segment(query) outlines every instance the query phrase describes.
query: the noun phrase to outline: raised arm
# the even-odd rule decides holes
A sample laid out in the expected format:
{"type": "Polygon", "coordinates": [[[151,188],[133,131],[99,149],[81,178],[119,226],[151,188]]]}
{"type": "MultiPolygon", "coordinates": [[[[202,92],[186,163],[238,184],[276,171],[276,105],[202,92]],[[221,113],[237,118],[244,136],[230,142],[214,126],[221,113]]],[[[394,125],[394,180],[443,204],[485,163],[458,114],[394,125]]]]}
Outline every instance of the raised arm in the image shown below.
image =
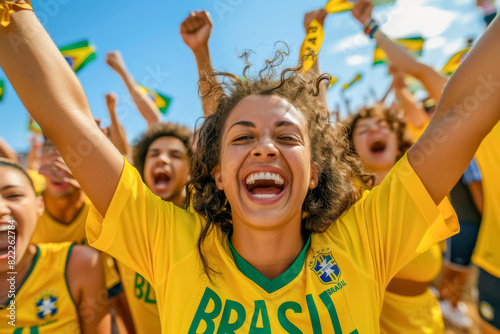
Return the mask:
{"type": "MultiPolygon", "coordinates": [[[[446,84],[447,80],[431,67],[419,62],[411,56],[405,48],[395,42],[379,29],[373,36],[378,46],[384,50],[392,64],[393,64],[402,71],[413,76],[422,82],[432,98],[439,102],[443,89],[446,84]]],[[[365,24],[370,21],[372,12],[373,5],[370,0],[358,0],[351,11],[354,17],[365,27],[365,24]]]]}
{"type": "MultiPolygon", "coordinates": [[[[54,144],[93,203],[102,215],[105,215],[118,183],[123,167],[123,158],[97,126],[92,116],[83,90],[75,75],[32,11],[22,10],[12,13],[12,22],[6,27],[0,27],[0,65],[23,103],[45,134],[54,144]]],[[[0,0],[0,4],[5,4],[6,0],[0,0]]]]}
{"type": "Polygon", "coordinates": [[[10,146],[4,139],[0,137],[0,157],[6,158],[11,160],[17,162],[18,160],[17,154],[15,152],[10,146]]]}
{"type": "Polygon", "coordinates": [[[118,149],[120,153],[126,157],[128,161],[132,161],[132,149],[127,141],[126,133],[124,129],[120,123],[117,117],[115,108],[117,101],[117,97],[115,93],[110,93],[106,95],[106,102],[110,118],[111,123],[108,129],[108,136],[114,146],[118,149]]]}
{"type": "Polygon", "coordinates": [[[211,61],[208,43],[213,25],[209,13],[205,11],[193,12],[181,23],[180,32],[184,42],[192,51],[195,57],[197,64],[199,79],[199,92],[201,96],[203,113],[206,118],[216,111],[218,105],[218,101],[222,94],[219,86],[212,87],[212,92],[210,83],[207,76],[214,71],[211,61]]]}
{"type": "MultiPolygon", "coordinates": [[[[325,9],[321,9],[312,11],[306,13],[304,17],[304,28],[307,36],[309,27],[311,22],[315,19],[323,26],[325,19],[328,14],[325,9]]],[[[320,86],[319,97],[326,108],[327,108],[327,92],[328,88],[327,83],[320,86]]],[[[318,76],[322,74],[320,70],[319,61],[319,54],[317,57],[312,68],[308,71],[310,71],[318,76]]]]}
{"type": "Polygon", "coordinates": [[[394,92],[405,114],[405,121],[410,124],[417,129],[424,127],[429,121],[429,117],[422,105],[409,90],[404,80],[404,73],[400,72],[397,68],[391,66],[390,71],[393,77],[393,84],[394,92]]]}
{"type": "Polygon", "coordinates": [[[450,79],[444,91],[435,113],[429,125],[424,133],[414,146],[408,152],[409,161],[436,203],[440,202],[451,189],[465,170],[475,153],[482,140],[497,123],[500,117],[500,67],[496,65],[500,48],[500,20],[495,19],[473,48],[466,59],[459,67],[450,79]]]}
{"type": "Polygon", "coordinates": [[[120,77],[122,79],[139,111],[148,124],[148,128],[160,122],[161,121],[160,112],[155,104],[144,91],[142,91],[137,83],[126,67],[125,63],[121,54],[119,51],[114,51],[107,54],[106,62],[120,77]]]}

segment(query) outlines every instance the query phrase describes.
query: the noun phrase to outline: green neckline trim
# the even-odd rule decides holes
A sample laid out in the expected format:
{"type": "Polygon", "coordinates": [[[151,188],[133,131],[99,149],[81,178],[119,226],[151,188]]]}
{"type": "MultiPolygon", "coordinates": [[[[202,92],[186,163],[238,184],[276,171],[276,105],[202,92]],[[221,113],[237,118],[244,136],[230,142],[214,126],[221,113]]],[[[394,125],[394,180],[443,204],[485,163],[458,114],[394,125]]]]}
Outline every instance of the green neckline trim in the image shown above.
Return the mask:
{"type": "MultiPolygon", "coordinates": [[[[22,288],[24,284],[30,276],[33,271],[38,260],[40,256],[40,249],[36,244],[35,246],[37,250],[30,268],[23,280],[17,289],[16,294],[16,295],[20,293],[21,289],[22,288]]],[[[7,307],[10,303],[14,296],[7,300],[5,304],[0,306],[0,309],[3,309],[7,307]]]]}
{"type": "Polygon", "coordinates": [[[237,253],[230,241],[230,236],[232,232],[231,230],[227,235],[227,243],[230,249],[237,267],[244,275],[258,285],[268,293],[272,293],[284,287],[298,276],[302,269],[305,261],[306,254],[310,246],[310,235],[304,247],[292,264],[288,269],[276,278],[272,280],[270,280],[262,274],[237,253]]]}

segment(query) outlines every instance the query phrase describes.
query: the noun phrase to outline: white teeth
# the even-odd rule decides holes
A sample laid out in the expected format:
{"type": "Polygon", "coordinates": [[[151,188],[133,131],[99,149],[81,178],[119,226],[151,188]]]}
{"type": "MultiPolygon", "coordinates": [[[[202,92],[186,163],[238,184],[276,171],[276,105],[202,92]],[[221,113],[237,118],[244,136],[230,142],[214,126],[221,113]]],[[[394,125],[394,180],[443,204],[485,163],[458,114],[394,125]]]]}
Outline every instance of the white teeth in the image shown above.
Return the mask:
{"type": "Polygon", "coordinates": [[[0,226],[0,232],[8,231],[9,230],[9,226],[11,225],[3,224],[1,225],[0,226]]]}
{"type": "Polygon", "coordinates": [[[267,173],[261,172],[259,173],[254,173],[250,175],[246,178],[246,184],[251,184],[255,183],[256,180],[272,180],[276,183],[274,184],[282,185],[284,182],[284,178],[280,175],[275,173],[265,172],[267,173]]]}
{"type": "Polygon", "coordinates": [[[277,196],[274,194],[252,194],[253,197],[258,198],[262,198],[260,199],[267,198],[271,198],[277,196]]]}

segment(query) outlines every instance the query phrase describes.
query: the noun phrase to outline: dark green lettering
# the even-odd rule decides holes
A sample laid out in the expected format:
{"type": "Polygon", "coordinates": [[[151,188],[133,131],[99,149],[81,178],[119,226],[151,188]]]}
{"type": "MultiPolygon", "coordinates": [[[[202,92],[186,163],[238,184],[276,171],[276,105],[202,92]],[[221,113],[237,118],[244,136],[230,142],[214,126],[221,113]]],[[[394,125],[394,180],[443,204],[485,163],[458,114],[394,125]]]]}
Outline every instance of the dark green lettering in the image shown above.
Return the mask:
{"type": "Polygon", "coordinates": [[[145,297],[145,302],[147,303],[156,304],[155,293],[154,289],[153,289],[149,283],[150,282],[146,282],[147,285],[145,297]],[[150,296],[153,296],[151,299],[150,296]]]}
{"type": "Polygon", "coordinates": [[[278,310],[278,319],[280,324],[284,330],[291,334],[302,334],[302,333],[295,325],[290,322],[286,316],[286,311],[289,309],[295,312],[296,313],[302,313],[302,310],[301,305],[295,302],[290,301],[282,304],[280,306],[278,310]]]}
{"type": "Polygon", "coordinates": [[[222,303],[220,297],[213,291],[207,287],[203,295],[195,315],[192,323],[189,329],[188,334],[196,334],[199,326],[202,320],[206,322],[206,327],[205,331],[200,334],[214,333],[215,328],[215,324],[213,320],[218,316],[221,311],[222,307],[222,303]],[[207,308],[211,299],[214,303],[214,308],[211,312],[207,312],[207,308]]]}
{"type": "Polygon", "coordinates": [[[136,272],[134,287],[134,291],[135,295],[138,299],[142,299],[143,293],[142,287],[144,286],[145,280],[142,276],[137,273],[136,272]]]}
{"type": "Polygon", "coordinates": [[[244,324],[246,317],[246,312],[244,307],[240,303],[231,300],[227,300],[224,307],[222,316],[219,327],[216,334],[234,334],[236,330],[240,328],[244,324]],[[236,322],[229,323],[231,315],[232,310],[236,311],[237,317],[236,322]]]}
{"type": "Polygon", "coordinates": [[[319,297],[327,308],[330,315],[331,321],[334,329],[334,333],[338,334],[342,334],[341,326],[339,320],[335,307],[332,301],[327,292],[327,291],[322,292],[319,297]]]}
{"type": "Polygon", "coordinates": [[[255,301],[255,308],[249,332],[249,334],[271,334],[271,330],[270,325],[269,318],[265,302],[264,300],[255,301]],[[257,327],[257,323],[259,318],[259,314],[262,314],[262,323],[263,327],[257,327]]]}
{"type": "Polygon", "coordinates": [[[30,334],[39,334],[39,327],[37,326],[33,327],[31,327],[30,330],[30,334]]]}
{"type": "Polygon", "coordinates": [[[313,334],[322,334],[321,322],[320,321],[318,312],[313,298],[311,294],[310,294],[306,296],[307,306],[309,310],[311,322],[312,324],[313,334]]]}

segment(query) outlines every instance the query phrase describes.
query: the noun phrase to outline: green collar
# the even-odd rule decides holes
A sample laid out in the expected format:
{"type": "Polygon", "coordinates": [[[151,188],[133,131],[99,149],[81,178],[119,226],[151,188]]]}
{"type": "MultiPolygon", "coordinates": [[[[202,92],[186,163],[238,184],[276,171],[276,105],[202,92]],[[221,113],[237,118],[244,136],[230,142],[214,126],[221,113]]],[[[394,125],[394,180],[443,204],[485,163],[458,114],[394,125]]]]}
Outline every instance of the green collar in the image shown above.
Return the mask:
{"type": "Polygon", "coordinates": [[[273,280],[270,280],[263,275],[236,252],[230,241],[231,230],[227,234],[227,241],[237,267],[244,275],[258,285],[268,293],[272,293],[280,289],[285,286],[298,276],[303,267],[307,251],[310,245],[310,235],[303,249],[289,268],[279,276],[273,280]]]}

